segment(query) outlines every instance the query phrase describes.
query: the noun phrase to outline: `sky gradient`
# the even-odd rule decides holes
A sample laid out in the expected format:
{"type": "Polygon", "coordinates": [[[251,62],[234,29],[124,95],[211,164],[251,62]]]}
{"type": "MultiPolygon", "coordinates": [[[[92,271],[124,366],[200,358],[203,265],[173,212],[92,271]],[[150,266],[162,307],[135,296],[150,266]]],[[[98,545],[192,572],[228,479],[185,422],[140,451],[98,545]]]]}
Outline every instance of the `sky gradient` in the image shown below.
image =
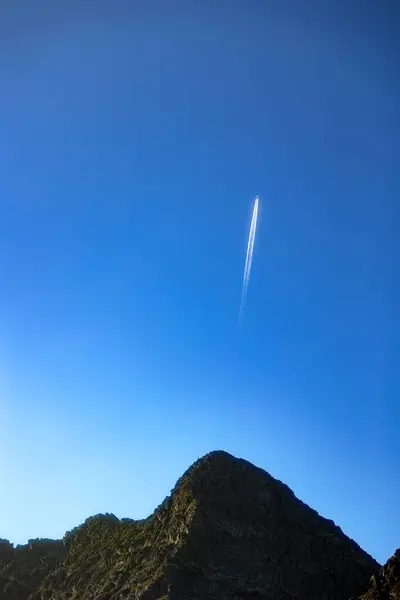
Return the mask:
{"type": "Polygon", "coordinates": [[[210,450],[223,449],[254,462],[291,487],[300,498],[337,524],[382,563],[400,546],[400,412],[398,398],[396,301],[399,289],[395,257],[399,190],[400,85],[395,63],[400,51],[396,28],[400,12],[394,1],[209,1],[21,2],[5,1],[0,32],[0,535],[20,544],[33,537],[59,537],[94,513],[109,512],[133,518],[147,516],[164,498],[187,466],[210,450]],[[243,326],[237,324],[252,200],[260,194],[259,222],[243,326]]]}

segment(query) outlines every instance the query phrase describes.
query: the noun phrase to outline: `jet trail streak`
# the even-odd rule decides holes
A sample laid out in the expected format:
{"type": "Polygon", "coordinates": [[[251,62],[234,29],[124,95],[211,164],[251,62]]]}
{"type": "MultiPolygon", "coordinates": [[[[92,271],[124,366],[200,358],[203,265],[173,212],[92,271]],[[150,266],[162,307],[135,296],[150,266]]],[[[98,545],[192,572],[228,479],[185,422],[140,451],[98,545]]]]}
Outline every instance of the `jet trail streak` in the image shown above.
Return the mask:
{"type": "Polygon", "coordinates": [[[254,247],[257,223],[259,201],[259,197],[256,195],[253,211],[249,235],[244,271],[242,293],[239,316],[239,322],[243,321],[244,308],[246,299],[248,286],[250,278],[251,269],[254,247]]]}

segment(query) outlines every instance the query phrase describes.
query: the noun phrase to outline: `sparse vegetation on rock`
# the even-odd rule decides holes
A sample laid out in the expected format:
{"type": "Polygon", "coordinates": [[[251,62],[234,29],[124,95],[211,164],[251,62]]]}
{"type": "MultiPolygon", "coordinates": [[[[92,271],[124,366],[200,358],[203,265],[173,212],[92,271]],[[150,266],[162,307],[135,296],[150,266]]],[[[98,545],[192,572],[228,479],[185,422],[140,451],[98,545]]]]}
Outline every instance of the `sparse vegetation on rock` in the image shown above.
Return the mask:
{"type": "Polygon", "coordinates": [[[380,571],[371,577],[368,591],[359,600],[400,600],[400,547],[395,553],[380,570],[380,571]]]}

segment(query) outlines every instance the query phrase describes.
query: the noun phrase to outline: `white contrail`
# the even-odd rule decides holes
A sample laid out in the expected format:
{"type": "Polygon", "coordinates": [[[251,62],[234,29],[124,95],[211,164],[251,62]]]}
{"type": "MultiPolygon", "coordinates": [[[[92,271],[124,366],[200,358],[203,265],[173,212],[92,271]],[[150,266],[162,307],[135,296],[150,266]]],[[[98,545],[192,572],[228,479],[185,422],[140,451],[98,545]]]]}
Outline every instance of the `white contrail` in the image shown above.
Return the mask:
{"type": "Polygon", "coordinates": [[[257,222],[259,201],[259,197],[256,195],[253,211],[250,229],[245,263],[243,281],[242,295],[241,300],[239,316],[239,322],[243,321],[244,308],[250,276],[254,247],[257,222]]]}

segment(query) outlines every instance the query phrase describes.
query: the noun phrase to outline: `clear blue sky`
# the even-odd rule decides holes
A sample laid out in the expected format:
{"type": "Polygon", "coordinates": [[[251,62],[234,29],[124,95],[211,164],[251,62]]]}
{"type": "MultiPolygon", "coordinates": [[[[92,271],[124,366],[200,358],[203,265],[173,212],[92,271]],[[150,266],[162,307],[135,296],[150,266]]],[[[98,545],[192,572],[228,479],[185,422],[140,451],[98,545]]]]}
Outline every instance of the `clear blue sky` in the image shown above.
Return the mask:
{"type": "Polygon", "coordinates": [[[397,70],[399,9],[396,2],[365,0],[321,2],[277,1],[96,1],[36,2],[3,2],[0,29],[0,535],[18,543],[37,536],[58,537],[93,513],[112,511],[118,516],[144,517],[158,505],[193,460],[213,449],[224,449],[258,464],[289,485],[300,498],[331,519],[383,563],[400,544],[400,421],[396,364],[395,298],[398,294],[395,254],[398,183],[400,85],[397,70]],[[262,202],[244,325],[237,324],[251,203],[257,193],[262,202]]]}

